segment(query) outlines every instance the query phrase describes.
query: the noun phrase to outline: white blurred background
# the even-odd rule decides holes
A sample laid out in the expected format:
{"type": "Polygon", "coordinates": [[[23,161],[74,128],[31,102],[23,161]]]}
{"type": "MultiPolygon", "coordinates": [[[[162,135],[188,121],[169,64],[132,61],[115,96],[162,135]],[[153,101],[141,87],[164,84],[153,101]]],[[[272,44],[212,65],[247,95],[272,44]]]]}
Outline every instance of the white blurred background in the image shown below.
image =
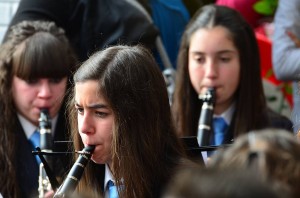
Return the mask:
{"type": "Polygon", "coordinates": [[[0,0],[0,42],[2,42],[2,40],[7,29],[9,23],[12,18],[18,7],[19,1],[21,0],[0,0]]]}

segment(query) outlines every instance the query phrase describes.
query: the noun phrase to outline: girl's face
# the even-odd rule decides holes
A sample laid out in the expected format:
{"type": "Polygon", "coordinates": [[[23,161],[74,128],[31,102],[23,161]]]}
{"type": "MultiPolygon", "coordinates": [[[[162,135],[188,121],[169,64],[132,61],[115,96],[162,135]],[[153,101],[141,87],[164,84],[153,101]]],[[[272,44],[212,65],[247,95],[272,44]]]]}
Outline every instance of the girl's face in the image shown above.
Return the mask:
{"type": "Polygon", "coordinates": [[[239,53],[234,45],[229,32],[227,29],[221,26],[217,26],[210,29],[206,28],[199,29],[191,36],[188,60],[189,63],[188,68],[192,86],[198,94],[204,94],[210,86],[216,88],[216,104],[214,110],[215,114],[220,114],[226,110],[230,106],[234,99],[234,95],[237,89],[239,82],[240,74],[239,53]]]}
{"type": "Polygon", "coordinates": [[[81,138],[85,146],[88,145],[96,145],[95,149],[91,159],[96,163],[101,164],[111,164],[111,150],[112,138],[114,122],[114,115],[112,110],[103,96],[101,92],[98,92],[99,89],[98,82],[93,80],[89,80],[84,82],[76,83],[75,88],[75,108],[77,109],[78,119],[78,127],[81,138]]]}
{"type": "Polygon", "coordinates": [[[40,114],[40,109],[45,108],[49,109],[50,117],[54,117],[58,112],[62,104],[62,102],[66,92],[67,81],[67,77],[60,79],[39,78],[34,80],[26,81],[14,75],[12,82],[12,92],[14,103],[17,109],[18,113],[19,113],[31,122],[36,125],[38,125],[38,121],[40,114]]]}

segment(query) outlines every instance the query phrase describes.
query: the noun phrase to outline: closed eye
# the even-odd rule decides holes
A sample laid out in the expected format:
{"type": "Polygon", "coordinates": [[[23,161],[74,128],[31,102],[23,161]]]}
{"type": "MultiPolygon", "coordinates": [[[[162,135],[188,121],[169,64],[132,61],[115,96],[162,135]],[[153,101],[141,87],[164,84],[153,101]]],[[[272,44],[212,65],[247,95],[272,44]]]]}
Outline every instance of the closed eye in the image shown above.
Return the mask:
{"type": "Polygon", "coordinates": [[[205,58],[203,57],[196,57],[196,59],[195,59],[197,63],[202,64],[205,62],[205,58]]]}
{"type": "Polygon", "coordinates": [[[97,117],[104,118],[108,116],[109,114],[109,113],[98,111],[95,112],[95,113],[97,117]]]}
{"type": "Polygon", "coordinates": [[[226,63],[230,62],[231,58],[229,57],[220,57],[220,60],[225,63],[226,63]]]}
{"type": "Polygon", "coordinates": [[[205,56],[201,53],[194,53],[193,52],[192,57],[197,63],[202,64],[205,62],[205,56]]]}
{"type": "Polygon", "coordinates": [[[217,57],[218,57],[219,60],[223,63],[228,63],[234,58],[238,55],[237,54],[235,51],[231,50],[227,50],[219,52],[217,57]]]}
{"type": "Polygon", "coordinates": [[[30,79],[26,80],[26,83],[30,85],[34,85],[34,84],[38,83],[38,79],[30,79]]]}
{"type": "Polygon", "coordinates": [[[54,84],[58,84],[64,79],[62,78],[53,78],[49,79],[49,83],[50,82],[54,84]]]}

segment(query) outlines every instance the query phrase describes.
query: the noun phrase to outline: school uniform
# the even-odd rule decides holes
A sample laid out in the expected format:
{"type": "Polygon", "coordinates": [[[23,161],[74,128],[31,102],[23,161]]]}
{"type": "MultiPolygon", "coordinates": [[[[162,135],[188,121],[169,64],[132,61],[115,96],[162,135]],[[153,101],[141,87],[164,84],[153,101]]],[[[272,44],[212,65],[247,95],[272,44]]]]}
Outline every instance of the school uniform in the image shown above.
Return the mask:
{"type": "MultiPolygon", "coordinates": [[[[39,165],[35,157],[32,153],[33,147],[26,133],[23,127],[24,123],[24,118],[19,119],[17,116],[16,130],[14,131],[16,144],[15,157],[16,176],[20,192],[20,195],[24,198],[30,198],[38,196],[38,187],[39,165]]],[[[53,167],[51,167],[54,174],[59,178],[65,177],[65,173],[70,169],[71,156],[50,156],[53,161],[53,167]]],[[[57,117],[56,126],[53,126],[53,141],[63,141],[68,140],[67,136],[66,125],[66,121],[62,113],[57,117]]],[[[68,145],[64,143],[65,144],[54,144],[52,150],[55,151],[64,152],[68,150],[68,145]]],[[[28,124],[27,129],[28,131],[28,124]]]]}
{"type": "MultiPolygon", "coordinates": [[[[277,113],[270,109],[268,109],[266,110],[267,120],[265,121],[265,125],[261,127],[261,129],[266,128],[277,128],[286,130],[292,133],[293,131],[293,123],[286,117],[282,115],[277,113]]],[[[223,144],[229,144],[233,142],[234,140],[234,133],[235,117],[233,117],[232,121],[229,126],[228,132],[226,134],[224,139],[223,144]]]]}

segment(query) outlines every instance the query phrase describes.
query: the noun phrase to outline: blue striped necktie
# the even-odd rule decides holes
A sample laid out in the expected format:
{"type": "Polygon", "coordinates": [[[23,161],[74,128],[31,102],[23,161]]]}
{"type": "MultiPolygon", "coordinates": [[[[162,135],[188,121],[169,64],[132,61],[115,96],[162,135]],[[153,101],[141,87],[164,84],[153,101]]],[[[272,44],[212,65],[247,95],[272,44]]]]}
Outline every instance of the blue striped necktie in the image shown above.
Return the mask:
{"type": "MultiPolygon", "coordinates": [[[[35,148],[40,146],[40,134],[38,130],[35,130],[33,134],[31,135],[29,140],[30,140],[31,143],[34,150],[35,150],[35,148]]],[[[38,155],[35,155],[36,160],[39,165],[41,162],[41,161],[38,155]]]]}
{"type": "Polygon", "coordinates": [[[212,144],[215,145],[221,145],[223,142],[225,137],[226,131],[227,133],[228,126],[224,119],[225,118],[219,117],[217,117],[213,119],[214,134],[213,138],[214,136],[212,144]]]}
{"type": "Polygon", "coordinates": [[[108,187],[109,194],[109,198],[118,198],[117,188],[114,183],[113,181],[109,180],[107,185],[108,187]]]}

